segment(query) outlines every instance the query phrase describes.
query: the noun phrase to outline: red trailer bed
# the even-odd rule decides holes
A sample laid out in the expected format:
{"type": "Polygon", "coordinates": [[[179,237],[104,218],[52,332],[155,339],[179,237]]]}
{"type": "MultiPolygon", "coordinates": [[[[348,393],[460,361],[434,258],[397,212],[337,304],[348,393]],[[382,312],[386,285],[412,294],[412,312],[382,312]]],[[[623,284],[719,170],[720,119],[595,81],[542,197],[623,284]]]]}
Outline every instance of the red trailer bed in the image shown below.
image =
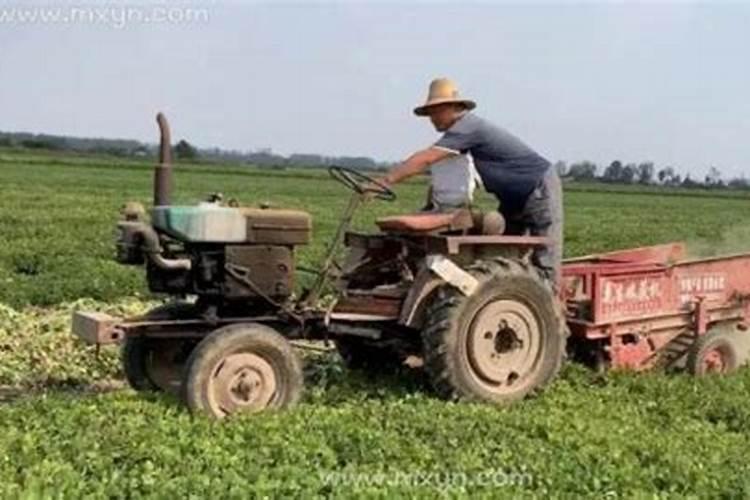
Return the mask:
{"type": "Polygon", "coordinates": [[[685,246],[681,242],[583,257],[566,261],[563,267],[563,296],[566,304],[572,345],[577,356],[604,366],[641,370],[657,365],[669,366],[685,362],[688,369],[698,374],[713,371],[727,372],[739,365],[745,337],[749,337],[747,322],[750,312],[750,254],[733,255],[700,259],[686,259],[685,246]]]}

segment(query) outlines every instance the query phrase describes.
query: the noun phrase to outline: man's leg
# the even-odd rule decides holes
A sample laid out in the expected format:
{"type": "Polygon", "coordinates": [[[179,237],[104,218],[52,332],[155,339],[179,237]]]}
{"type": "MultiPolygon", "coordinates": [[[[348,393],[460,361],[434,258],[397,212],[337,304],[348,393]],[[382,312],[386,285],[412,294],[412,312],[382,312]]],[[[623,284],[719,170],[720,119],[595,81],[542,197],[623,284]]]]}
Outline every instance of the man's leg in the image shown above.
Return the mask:
{"type": "Polygon", "coordinates": [[[523,219],[521,214],[515,215],[511,215],[504,213],[499,209],[498,210],[503,217],[505,222],[504,230],[502,234],[512,236],[518,236],[525,235],[528,230],[528,225],[523,219]]]}
{"type": "Polygon", "coordinates": [[[551,243],[547,246],[536,250],[532,256],[532,263],[538,267],[553,286],[556,292],[560,290],[563,234],[563,217],[561,181],[555,169],[551,168],[545,176],[541,185],[530,196],[524,209],[524,220],[528,226],[531,235],[547,237],[551,243]]]}

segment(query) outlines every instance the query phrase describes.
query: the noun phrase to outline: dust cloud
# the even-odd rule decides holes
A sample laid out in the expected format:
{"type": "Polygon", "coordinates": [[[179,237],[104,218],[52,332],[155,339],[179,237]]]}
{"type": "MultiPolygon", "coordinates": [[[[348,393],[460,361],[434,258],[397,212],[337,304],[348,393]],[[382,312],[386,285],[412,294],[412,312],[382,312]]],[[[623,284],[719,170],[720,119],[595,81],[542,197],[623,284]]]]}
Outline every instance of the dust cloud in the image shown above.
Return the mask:
{"type": "Polygon", "coordinates": [[[733,226],[722,233],[720,237],[713,239],[698,239],[687,242],[688,257],[693,258],[710,257],[743,253],[750,253],[750,225],[742,225],[740,226],[733,226]]]}
{"type": "MultiPolygon", "coordinates": [[[[732,226],[723,232],[718,238],[710,239],[696,239],[687,242],[687,248],[688,258],[705,258],[716,257],[724,255],[733,255],[746,253],[750,254],[750,225],[745,224],[732,226]]],[[[750,335],[736,335],[737,345],[740,357],[740,364],[747,364],[750,360],[750,335]]]]}

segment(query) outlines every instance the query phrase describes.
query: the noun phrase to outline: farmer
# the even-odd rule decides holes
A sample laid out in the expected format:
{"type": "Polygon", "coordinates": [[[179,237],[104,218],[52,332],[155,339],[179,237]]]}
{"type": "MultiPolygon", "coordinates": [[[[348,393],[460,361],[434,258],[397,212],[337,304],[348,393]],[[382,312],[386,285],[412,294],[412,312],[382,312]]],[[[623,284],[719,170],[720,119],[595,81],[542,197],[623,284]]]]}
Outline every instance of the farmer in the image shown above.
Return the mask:
{"type": "Polygon", "coordinates": [[[559,290],[562,247],[562,227],[563,221],[561,184],[557,173],[549,162],[509,132],[470,112],[476,105],[474,101],[460,97],[457,87],[449,79],[439,78],[431,82],[426,103],[414,109],[415,115],[429,117],[435,129],[444,134],[434,145],[413,154],[381,179],[386,185],[392,185],[425,171],[436,163],[460,154],[471,153],[485,190],[497,196],[500,203],[499,211],[506,219],[506,234],[544,236],[550,238],[550,245],[535,251],[532,257],[533,264],[540,269],[556,290],[559,290]]]}

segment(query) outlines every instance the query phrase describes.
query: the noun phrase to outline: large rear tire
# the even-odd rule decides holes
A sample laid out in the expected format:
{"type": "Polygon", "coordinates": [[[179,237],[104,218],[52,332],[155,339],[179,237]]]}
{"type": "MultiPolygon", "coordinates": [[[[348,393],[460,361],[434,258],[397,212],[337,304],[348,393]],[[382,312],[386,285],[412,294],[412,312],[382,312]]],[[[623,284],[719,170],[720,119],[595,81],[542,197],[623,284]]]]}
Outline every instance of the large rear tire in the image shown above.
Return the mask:
{"type": "Polygon", "coordinates": [[[253,413],[268,409],[281,409],[291,407],[297,403],[303,390],[303,375],[301,363],[290,342],[270,326],[254,323],[230,325],[220,328],[204,338],[192,353],[187,363],[183,383],[183,397],[191,411],[219,418],[238,413],[253,413]]]}
{"type": "MultiPolygon", "coordinates": [[[[121,353],[123,372],[128,383],[135,391],[162,391],[176,394],[179,390],[182,377],[183,366],[195,342],[187,339],[164,339],[140,337],[127,337],[124,343],[121,353]]],[[[145,320],[171,320],[188,319],[196,316],[197,312],[194,304],[189,303],[175,302],[156,307],[144,315],[145,320]]]]}
{"type": "Polygon", "coordinates": [[[565,355],[566,331],[557,301],[550,287],[532,266],[512,260],[498,259],[473,266],[467,270],[479,281],[478,288],[471,296],[466,296],[449,284],[439,287],[427,313],[423,330],[424,366],[433,386],[439,395],[448,399],[480,401],[507,404],[521,399],[545,386],[553,380],[560,370],[565,355]]]}

